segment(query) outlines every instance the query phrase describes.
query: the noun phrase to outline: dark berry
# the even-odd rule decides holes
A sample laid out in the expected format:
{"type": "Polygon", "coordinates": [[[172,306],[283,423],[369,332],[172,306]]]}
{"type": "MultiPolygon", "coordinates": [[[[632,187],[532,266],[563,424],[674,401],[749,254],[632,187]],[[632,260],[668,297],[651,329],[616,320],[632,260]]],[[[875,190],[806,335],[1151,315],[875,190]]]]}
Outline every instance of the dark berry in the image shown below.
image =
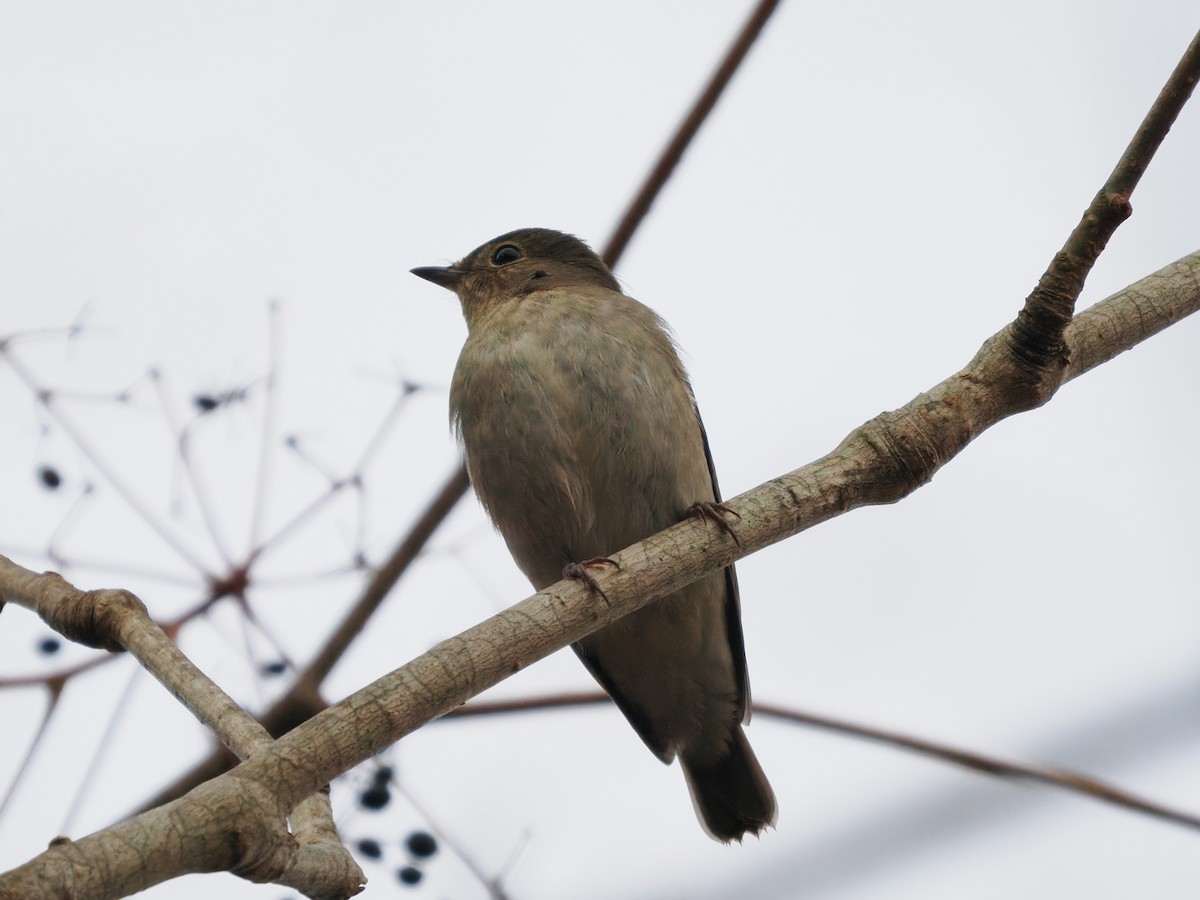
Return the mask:
{"type": "Polygon", "coordinates": [[[44,637],[37,644],[38,652],[44,655],[51,655],[57,653],[61,648],[61,641],[56,637],[44,637]]]}
{"type": "Polygon", "coordinates": [[[203,414],[214,411],[219,407],[220,403],[219,399],[209,394],[199,394],[194,396],[192,402],[196,409],[203,414]]]}
{"type": "Polygon", "coordinates": [[[390,793],[386,787],[374,786],[362,792],[359,798],[360,805],[364,808],[370,810],[378,810],[387,806],[390,801],[390,793]]]}
{"type": "Polygon", "coordinates": [[[414,831],[406,838],[405,845],[414,858],[425,859],[434,855],[438,849],[437,841],[430,833],[423,831],[414,831]]]}
{"type": "Polygon", "coordinates": [[[53,491],[59,488],[62,483],[62,477],[59,471],[53,467],[47,465],[43,465],[38,469],[37,476],[40,482],[45,489],[53,491]]]}
{"type": "Polygon", "coordinates": [[[423,874],[420,869],[412,866],[406,866],[398,869],[397,876],[400,882],[406,885],[413,886],[419,884],[422,879],[423,874]]]}
{"type": "Polygon", "coordinates": [[[375,860],[382,858],[382,848],[377,840],[369,838],[359,839],[356,846],[359,852],[364,857],[375,860]]]}

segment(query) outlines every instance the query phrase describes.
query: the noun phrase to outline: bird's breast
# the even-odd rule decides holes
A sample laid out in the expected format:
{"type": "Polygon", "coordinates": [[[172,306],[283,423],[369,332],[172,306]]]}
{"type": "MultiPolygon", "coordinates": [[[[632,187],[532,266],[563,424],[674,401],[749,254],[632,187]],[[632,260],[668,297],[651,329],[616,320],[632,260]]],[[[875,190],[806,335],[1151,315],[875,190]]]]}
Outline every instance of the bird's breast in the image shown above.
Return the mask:
{"type": "Polygon", "coordinates": [[[564,563],[609,554],[678,520],[688,505],[714,496],[691,392],[669,339],[653,312],[620,293],[592,289],[588,292],[552,291],[532,294],[474,325],[460,357],[451,388],[451,413],[461,435],[474,487],[522,568],[539,588],[558,579],[564,563]]]}

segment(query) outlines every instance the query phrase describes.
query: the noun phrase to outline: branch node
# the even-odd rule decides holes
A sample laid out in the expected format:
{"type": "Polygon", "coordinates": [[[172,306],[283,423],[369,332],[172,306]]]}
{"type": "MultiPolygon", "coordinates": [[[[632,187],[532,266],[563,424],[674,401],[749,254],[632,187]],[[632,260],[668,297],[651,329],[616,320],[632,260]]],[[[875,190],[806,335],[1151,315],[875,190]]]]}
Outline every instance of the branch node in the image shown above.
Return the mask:
{"type": "Polygon", "coordinates": [[[131,592],[121,589],[108,589],[81,591],[71,585],[56,572],[46,572],[41,577],[46,580],[37,605],[38,614],[50,627],[70,640],[85,646],[117,652],[125,649],[119,638],[123,623],[131,616],[148,618],[148,612],[142,601],[131,592]]]}

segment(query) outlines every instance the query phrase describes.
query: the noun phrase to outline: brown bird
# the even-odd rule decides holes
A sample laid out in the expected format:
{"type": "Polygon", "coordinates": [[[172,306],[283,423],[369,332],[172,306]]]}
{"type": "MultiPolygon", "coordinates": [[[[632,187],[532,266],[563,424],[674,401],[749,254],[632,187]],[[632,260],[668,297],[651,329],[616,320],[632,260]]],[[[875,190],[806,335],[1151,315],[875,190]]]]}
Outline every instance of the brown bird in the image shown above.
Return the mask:
{"type": "MultiPolygon", "coordinates": [[[[606,557],[701,510],[712,514],[720,498],[707,440],[688,380],[664,322],[648,308],[626,295],[602,260],[580,239],[548,229],[522,229],[497,237],[450,266],[414,268],[413,273],[458,294],[469,332],[456,366],[450,394],[451,418],[463,442],[471,483],[517,563],[538,590],[568,575],[588,578],[580,564],[606,557]]],[[[582,639],[572,647],[655,755],[668,764],[678,755],[701,823],[712,837],[727,842],[761,830],[776,820],[775,797],[741,727],[749,717],[749,692],[736,578],[732,565],[655,602],[582,639]]]]}

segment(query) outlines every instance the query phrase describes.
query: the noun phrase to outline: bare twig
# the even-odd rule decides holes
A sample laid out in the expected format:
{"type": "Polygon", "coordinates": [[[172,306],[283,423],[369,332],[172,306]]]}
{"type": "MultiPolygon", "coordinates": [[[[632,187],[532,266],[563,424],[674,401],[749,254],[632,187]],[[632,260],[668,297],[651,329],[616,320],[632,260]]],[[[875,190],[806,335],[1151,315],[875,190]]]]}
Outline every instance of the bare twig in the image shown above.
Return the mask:
{"type": "Polygon", "coordinates": [[[845,720],[792,710],[779,705],[754,703],[755,713],[866,740],[909,751],[1001,779],[1025,781],[1053,787],[1200,831],[1200,816],[1163,805],[1101,782],[1089,776],[1064,770],[1054,771],[1026,764],[1002,760],[992,756],[951,747],[944,744],[883,729],[849,722],[845,720]]]}
{"type": "Polygon", "coordinates": [[[48,412],[70,437],[78,448],[129,506],[185,561],[196,571],[203,574],[208,572],[208,567],[193,551],[183,539],[176,535],[168,523],[161,519],[117,473],[114,467],[101,457],[84,432],[56,403],[54,393],[42,387],[32,373],[9,351],[6,359],[9,366],[33,393],[42,407],[48,412]]]}
{"type": "MultiPolygon", "coordinates": [[[[416,559],[433,533],[466,492],[468,485],[465,469],[460,467],[433,499],[385,563],[373,575],[359,599],[304,670],[297,677],[287,692],[258,718],[270,735],[280,736],[326,706],[319,689],[323,681],[411,563],[416,559]]],[[[211,755],[142,805],[141,810],[152,808],[177,797],[201,783],[227,770],[236,760],[218,747],[211,755]]]]}
{"type": "Polygon", "coordinates": [[[607,242],[602,258],[610,268],[614,268],[624,252],[634,233],[645,217],[724,91],[741,65],[778,5],[779,0],[760,0],[714,73],[670,140],[607,242]]]}
{"type": "Polygon", "coordinates": [[[269,322],[269,358],[265,388],[266,393],[260,439],[259,454],[254,493],[253,514],[249,536],[250,550],[258,546],[262,531],[272,471],[270,464],[270,452],[276,432],[275,423],[279,405],[280,381],[278,377],[280,350],[279,322],[280,314],[278,301],[271,301],[268,308],[269,322]]]}
{"type": "Polygon", "coordinates": [[[161,682],[181,703],[243,759],[270,742],[270,737],[258,722],[233,701],[180,651],[160,627],[151,619],[142,600],[126,590],[80,591],[55,572],[35,573],[0,555],[0,597],[35,612],[53,629],[69,639],[87,646],[115,651],[127,649],[144,669],[161,682]]]}
{"type": "Polygon", "coordinates": [[[465,470],[459,467],[413,525],[387,561],[377,569],[358,601],[330,636],[299,679],[307,684],[309,689],[316,690],[403,574],[418,556],[437,528],[465,493],[469,485],[465,470]]]}
{"type": "Polygon", "coordinates": [[[1191,42],[1104,185],[1097,193],[1082,218],[1037,284],[1014,323],[1008,341],[1015,356],[1027,365],[1046,373],[1048,383],[1038,399],[1043,403],[1059,384],[1058,376],[1067,363],[1067,348],[1062,333],[1072,319],[1074,308],[1088,274],[1118,226],[1133,213],[1129,198],[1152,158],[1195,88],[1200,71],[1200,36],[1199,32],[1191,42]]]}
{"type": "MultiPolygon", "coordinates": [[[[838,718],[795,710],[782,705],[754,702],[753,713],[905,750],[990,776],[1045,785],[1193,829],[1200,830],[1200,815],[1172,808],[1101,782],[1085,774],[1063,770],[1054,770],[1003,760],[991,755],[955,748],[943,743],[838,718]]],[[[611,703],[609,696],[599,692],[572,692],[532,698],[503,701],[473,702],[449,713],[439,721],[508,713],[519,713],[611,703]]]]}

